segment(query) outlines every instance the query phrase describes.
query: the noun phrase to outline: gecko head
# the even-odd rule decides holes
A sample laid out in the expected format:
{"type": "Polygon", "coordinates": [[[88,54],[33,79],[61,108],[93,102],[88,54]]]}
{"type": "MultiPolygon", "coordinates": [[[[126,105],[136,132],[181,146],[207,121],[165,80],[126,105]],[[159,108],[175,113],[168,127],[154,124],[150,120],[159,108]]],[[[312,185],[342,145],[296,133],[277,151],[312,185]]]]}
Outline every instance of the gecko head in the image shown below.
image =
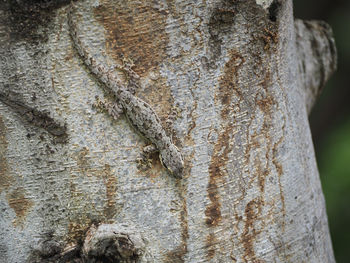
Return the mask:
{"type": "Polygon", "coordinates": [[[167,149],[160,152],[160,160],[163,166],[173,175],[177,178],[182,178],[183,176],[184,163],[180,152],[176,146],[174,145],[170,145],[167,149]]]}

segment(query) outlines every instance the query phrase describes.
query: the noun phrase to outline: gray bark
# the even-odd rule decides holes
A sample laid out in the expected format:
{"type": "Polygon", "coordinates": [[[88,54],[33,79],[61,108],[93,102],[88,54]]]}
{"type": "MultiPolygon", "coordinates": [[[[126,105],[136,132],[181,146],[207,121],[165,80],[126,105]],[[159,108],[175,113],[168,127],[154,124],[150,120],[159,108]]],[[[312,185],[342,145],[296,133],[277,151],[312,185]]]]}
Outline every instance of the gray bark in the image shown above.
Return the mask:
{"type": "Polygon", "coordinates": [[[335,262],[332,249],[323,197],[308,122],[308,114],[320,90],[335,69],[336,61],[335,45],[329,27],[322,22],[293,20],[291,0],[181,1],[143,1],[88,0],[76,2],[79,8],[77,17],[83,40],[106,65],[122,65],[125,60],[134,62],[133,70],[140,76],[140,89],[134,94],[152,106],[183,155],[185,162],[184,179],[173,178],[161,164],[157,155],[152,156],[150,166],[141,166],[138,162],[147,143],[127,121],[123,115],[116,120],[96,107],[102,99],[113,105],[114,99],[83,63],[71,42],[67,20],[68,1],[2,1],[0,9],[0,75],[0,262],[95,262],[111,260],[123,262],[335,262]],[[177,115],[170,124],[166,120],[174,111],[177,115]]]}

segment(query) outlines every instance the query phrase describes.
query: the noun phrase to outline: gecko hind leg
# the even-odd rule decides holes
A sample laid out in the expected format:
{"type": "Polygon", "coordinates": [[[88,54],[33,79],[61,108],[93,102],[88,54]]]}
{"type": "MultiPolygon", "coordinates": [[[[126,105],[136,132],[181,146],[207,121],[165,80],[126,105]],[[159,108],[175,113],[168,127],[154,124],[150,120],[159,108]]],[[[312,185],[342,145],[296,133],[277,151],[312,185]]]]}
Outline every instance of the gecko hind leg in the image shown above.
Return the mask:
{"type": "Polygon", "coordinates": [[[143,150],[141,158],[138,158],[137,161],[137,165],[138,169],[145,171],[150,169],[152,166],[154,155],[155,154],[159,153],[159,151],[155,145],[153,144],[149,144],[144,147],[143,150]]]}

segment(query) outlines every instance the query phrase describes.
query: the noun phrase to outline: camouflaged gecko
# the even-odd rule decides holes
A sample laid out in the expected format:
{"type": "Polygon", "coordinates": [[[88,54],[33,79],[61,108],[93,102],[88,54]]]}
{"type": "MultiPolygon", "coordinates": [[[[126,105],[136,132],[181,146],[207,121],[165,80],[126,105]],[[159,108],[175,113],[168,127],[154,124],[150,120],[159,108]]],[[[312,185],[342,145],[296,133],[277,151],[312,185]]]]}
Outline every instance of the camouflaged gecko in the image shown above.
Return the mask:
{"type": "MultiPolygon", "coordinates": [[[[136,88],[135,74],[130,73],[130,80],[127,88],[116,75],[114,67],[111,69],[107,67],[90,53],[79,37],[77,30],[77,26],[73,18],[74,7],[72,3],[68,10],[68,20],[69,28],[73,43],[76,49],[86,65],[98,78],[104,84],[115,94],[119,106],[124,112],[131,123],[141,134],[155,145],[159,152],[160,159],[164,167],[170,171],[175,177],[182,178],[184,165],[182,156],[179,150],[173,143],[171,139],[166,133],[157,115],[151,107],[151,106],[133,94],[132,90],[136,88]]],[[[123,70],[129,72],[128,68],[123,70]]]]}

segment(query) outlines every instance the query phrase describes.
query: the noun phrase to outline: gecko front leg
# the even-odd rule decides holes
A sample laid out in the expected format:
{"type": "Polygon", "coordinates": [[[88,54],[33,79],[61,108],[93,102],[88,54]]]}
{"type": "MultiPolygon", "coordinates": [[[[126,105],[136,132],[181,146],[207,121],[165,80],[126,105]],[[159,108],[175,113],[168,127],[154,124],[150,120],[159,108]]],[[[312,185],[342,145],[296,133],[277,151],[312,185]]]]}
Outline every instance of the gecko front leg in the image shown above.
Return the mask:
{"type": "Polygon", "coordinates": [[[135,128],[146,138],[150,141],[158,148],[160,155],[160,159],[164,167],[170,171],[175,177],[182,178],[184,165],[183,159],[179,149],[175,146],[163,127],[157,115],[151,107],[150,105],[133,94],[132,90],[138,87],[137,81],[131,75],[131,79],[128,83],[128,86],[122,83],[115,73],[115,70],[107,67],[99,60],[97,55],[92,54],[88,47],[80,37],[78,27],[73,14],[75,10],[73,1],[68,10],[68,22],[73,44],[86,65],[90,70],[106,87],[114,93],[117,101],[122,107],[127,117],[135,128]]]}

